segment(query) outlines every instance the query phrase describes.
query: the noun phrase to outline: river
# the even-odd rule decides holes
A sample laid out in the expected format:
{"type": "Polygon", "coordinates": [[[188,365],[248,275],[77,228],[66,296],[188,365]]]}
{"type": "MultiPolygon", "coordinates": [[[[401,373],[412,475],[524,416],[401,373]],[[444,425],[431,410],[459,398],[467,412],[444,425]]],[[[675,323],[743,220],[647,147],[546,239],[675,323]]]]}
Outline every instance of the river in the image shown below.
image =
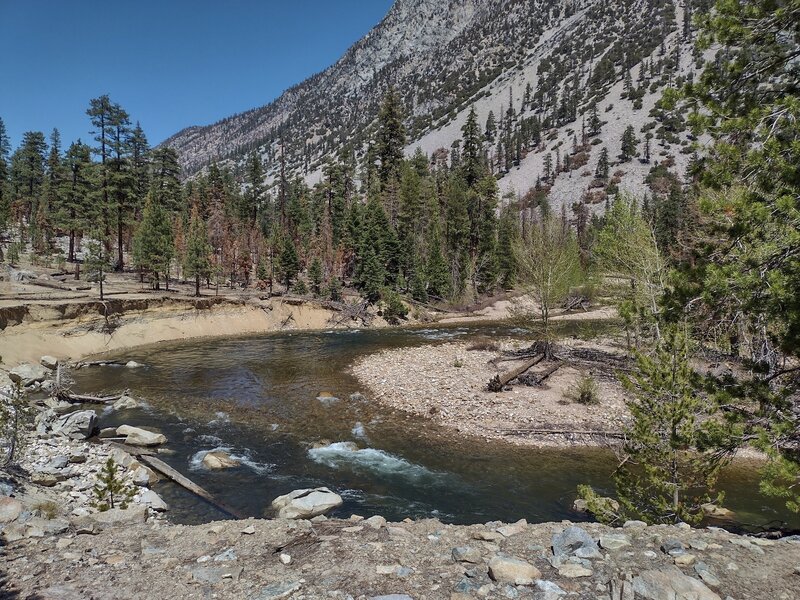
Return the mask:
{"type": "MultiPolygon", "coordinates": [[[[612,492],[610,476],[616,460],[612,452],[601,449],[531,449],[459,438],[423,420],[374,405],[347,368],[360,356],[388,348],[434,344],[477,336],[496,335],[526,338],[526,332],[501,323],[463,326],[378,330],[279,333],[246,337],[166,343],[115,354],[114,359],[143,363],[143,368],[95,367],[73,371],[76,391],[87,393],[130,391],[134,397],[147,401],[147,408],[105,413],[100,418],[103,427],[126,423],[157,428],[167,436],[172,453],[161,458],[229,504],[248,516],[265,517],[272,498],[298,488],[326,486],[342,495],[346,502],[332,516],[380,514],[391,520],[433,517],[456,524],[525,519],[531,522],[583,519],[571,509],[577,484],[590,483],[603,492],[612,492]],[[241,461],[241,467],[223,471],[207,471],[200,465],[205,452],[223,448],[241,461]],[[331,392],[339,401],[323,402],[317,399],[321,392],[331,392]],[[345,447],[345,441],[358,444],[357,452],[345,447]]],[[[800,525],[779,502],[758,494],[758,474],[751,464],[745,463],[727,468],[720,483],[727,492],[726,506],[735,511],[739,522],[749,527],[778,522],[800,525]]],[[[155,489],[169,504],[171,521],[192,524],[225,518],[224,514],[171,483],[156,484],[155,489]]],[[[589,337],[603,331],[604,324],[561,324],[562,334],[589,337]]]]}

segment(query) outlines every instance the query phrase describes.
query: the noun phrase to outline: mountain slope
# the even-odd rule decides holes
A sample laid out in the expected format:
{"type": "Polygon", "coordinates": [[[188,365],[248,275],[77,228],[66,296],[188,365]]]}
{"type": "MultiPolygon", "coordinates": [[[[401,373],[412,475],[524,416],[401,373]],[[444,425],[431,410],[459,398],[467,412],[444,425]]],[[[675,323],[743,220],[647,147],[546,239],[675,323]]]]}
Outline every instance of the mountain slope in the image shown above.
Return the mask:
{"type": "MultiPolygon", "coordinates": [[[[689,7],[676,0],[444,0],[397,0],[384,19],[329,69],[286,91],[277,101],[206,127],[187,128],[164,142],[178,151],[185,174],[193,175],[215,160],[239,167],[248,153],[258,150],[274,176],[283,153],[289,171],[304,175],[311,183],[319,178],[323,161],[348,143],[362,155],[383,96],[392,85],[400,92],[406,109],[410,152],[418,146],[429,154],[449,148],[458,137],[469,107],[475,105],[482,126],[491,112],[508,131],[518,131],[526,119],[536,119],[547,129],[541,140],[522,139],[513,162],[498,161],[496,172],[503,189],[523,193],[544,175],[548,153],[552,163],[575,151],[574,137],[581,138],[586,113],[595,105],[606,124],[593,137],[593,144],[608,147],[612,159],[619,151],[621,135],[627,124],[633,124],[641,141],[643,127],[664,128],[650,113],[664,88],[689,75],[695,64],[685,19],[689,7]],[[624,81],[627,75],[635,79],[633,95],[624,81]]],[[[577,201],[586,186],[579,173],[553,174],[553,194],[577,201]]],[[[661,134],[663,146],[652,153],[682,168],[688,160],[676,145],[681,143],[669,126],[661,134]]],[[[618,178],[634,191],[641,192],[643,176],[650,166],[632,161],[618,178]]],[[[593,172],[599,153],[587,151],[590,159],[582,173],[593,172]]],[[[504,151],[502,145],[487,149],[493,162],[504,151]]]]}

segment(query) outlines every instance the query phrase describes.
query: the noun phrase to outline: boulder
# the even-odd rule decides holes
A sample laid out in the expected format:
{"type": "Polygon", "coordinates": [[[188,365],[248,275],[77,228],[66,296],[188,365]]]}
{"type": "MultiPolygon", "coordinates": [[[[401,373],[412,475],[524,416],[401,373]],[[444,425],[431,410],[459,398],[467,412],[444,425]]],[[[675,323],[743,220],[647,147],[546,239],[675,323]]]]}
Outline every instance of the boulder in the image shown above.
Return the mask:
{"type": "Polygon", "coordinates": [[[158,478],[152,470],[143,466],[139,466],[132,470],[132,480],[134,484],[139,487],[147,487],[158,480],[158,478]]]}
{"type": "Polygon", "coordinates": [[[296,490],[286,495],[281,496],[272,501],[272,507],[277,510],[279,518],[296,519],[309,519],[318,515],[322,515],[343,504],[343,498],[326,488],[296,490]]]}
{"type": "Polygon", "coordinates": [[[15,383],[19,383],[24,386],[29,386],[35,383],[39,383],[45,380],[51,372],[43,366],[25,363],[13,368],[9,373],[9,378],[15,383]]]}
{"type": "Polygon", "coordinates": [[[593,571],[583,565],[571,563],[565,563],[558,568],[558,572],[559,576],[570,579],[576,578],[589,577],[593,576],[593,571]]]}
{"type": "Polygon", "coordinates": [[[479,549],[474,547],[462,546],[464,547],[456,547],[452,549],[452,557],[455,562],[464,562],[476,564],[481,563],[481,553],[479,549]]]}
{"type": "Polygon", "coordinates": [[[9,523],[16,520],[21,514],[23,510],[23,505],[17,500],[13,498],[2,496],[0,499],[0,523],[9,523]]]}
{"type": "Polygon", "coordinates": [[[84,410],[65,415],[55,420],[51,426],[51,432],[55,435],[59,435],[73,439],[79,440],[88,438],[92,436],[96,428],[97,416],[95,412],[90,410],[84,410]]]}
{"type": "Polygon", "coordinates": [[[502,555],[496,555],[489,562],[489,575],[494,581],[502,583],[510,583],[516,585],[533,585],[534,581],[541,578],[541,573],[537,568],[526,561],[521,559],[502,555]]]}
{"type": "Polygon", "coordinates": [[[561,557],[573,555],[582,558],[592,559],[593,558],[603,558],[597,545],[592,537],[582,528],[575,526],[571,526],[560,533],[553,536],[552,541],[553,552],[556,557],[561,557]]]}
{"type": "Polygon", "coordinates": [[[386,525],[386,519],[380,515],[376,515],[365,519],[364,523],[373,529],[378,530],[386,525]]]}
{"type": "Polygon", "coordinates": [[[115,508],[89,515],[78,517],[72,520],[72,524],[77,533],[96,533],[103,529],[111,527],[135,525],[146,521],[148,514],[146,506],[134,504],[125,509],[115,508]]]}
{"type": "Polygon", "coordinates": [[[128,395],[123,395],[111,405],[114,410],[123,410],[139,408],[142,404],[128,395]]]}
{"type": "Polygon", "coordinates": [[[527,528],[528,524],[525,519],[521,519],[515,523],[503,526],[498,528],[497,531],[505,537],[507,538],[524,532],[527,528]]]}
{"type": "Polygon", "coordinates": [[[45,355],[40,358],[40,364],[44,367],[52,371],[56,370],[58,366],[59,360],[53,356],[45,355]]]}
{"type": "Polygon", "coordinates": [[[712,503],[706,503],[708,504],[703,504],[701,508],[706,516],[716,519],[734,519],[734,512],[726,508],[724,508],[712,503]]]}
{"type": "Polygon", "coordinates": [[[125,364],[126,368],[140,368],[144,366],[144,365],[135,361],[129,361],[125,364]]]}
{"type": "Polygon", "coordinates": [[[630,539],[625,534],[614,534],[611,533],[602,535],[599,540],[600,545],[603,549],[612,550],[617,550],[631,545],[630,539]]]}
{"type": "Polygon", "coordinates": [[[646,600],[721,600],[720,596],[715,593],[700,581],[684,574],[679,570],[673,567],[662,570],[652,570],[643,572],[633,579],[633,590],[636,595],[646,600]]]}
{"type": "Polygon", "coordinates": [[[168,506],[164,500],[154,491],[147,489],[141,492],[139,502],[149,507],[158,512],[163,512],[168,510],[168,506]]]}
{"type": "Polygon", "coordinates": [[[125,443],[129,445],[149,447],[164,444],[168,441],[163,434],[153,432],[143,429],[126,425],[122,425],[115,430],[119,437],[126,436],[125,443]]]}
{"type": "Polygon", "coordinates": [[[232,468],[240,466],[240,462],[234,459],[228,454],[222,451],[213,451],[207,453],[202,460],[202,465],[206,468],[214,470],[218,470],[232,468]]]}

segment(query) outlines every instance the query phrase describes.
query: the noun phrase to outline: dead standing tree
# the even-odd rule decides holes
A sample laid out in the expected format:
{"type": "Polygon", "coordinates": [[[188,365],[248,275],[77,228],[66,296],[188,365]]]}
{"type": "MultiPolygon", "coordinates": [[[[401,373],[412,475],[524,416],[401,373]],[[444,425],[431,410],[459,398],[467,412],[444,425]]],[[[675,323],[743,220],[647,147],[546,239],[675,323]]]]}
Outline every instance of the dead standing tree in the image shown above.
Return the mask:
{"type": "MultiPolygon", "coordinates": [[[[523,377],[528,370],[541,362],[555,360],[551,327],[551,313],[564,304],[573,288],[582,282],[584,275],[581,265],[579,247],[571,231],[554,217],[544,218],[540,225],[532,227],[529,233],[520,240],[513,250],[519,270],[520,284],[525,293],[515,304],[512,310],[514,317],[521,325],[530,329],[536,324],[541,331],[542,339],[532,346],[525,363],[506,373],[498,375],[489,382],[488,390],[499,392],[512,381],[523,377]]],[[[550,366],[542,373],[526,377],[528,385],[540,385],[562,365],[560,361],[550,366]]]]}

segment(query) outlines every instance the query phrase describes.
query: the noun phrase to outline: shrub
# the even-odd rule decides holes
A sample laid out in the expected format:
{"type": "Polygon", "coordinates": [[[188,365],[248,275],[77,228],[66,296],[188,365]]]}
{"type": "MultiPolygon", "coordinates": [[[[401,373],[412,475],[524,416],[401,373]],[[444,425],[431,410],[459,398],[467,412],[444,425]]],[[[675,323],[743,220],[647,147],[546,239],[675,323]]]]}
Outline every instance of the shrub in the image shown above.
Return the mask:
{"type": "Polygon", "coordinates": [[[577,381],[573,383],[567,391],[566,396],[573,401],[585,405],[595,405],[599,404],[599,388],[594,378],[588,373],[582,372],[577,381]]]}
{"type": "Polygon", "coordinates": [[[393,290],[386,289],[383,294],[383,299],[384,305],[383,314],[384,318],[391,321],[406,318],[408,314],[408,307],[404,304],[400,295],[393,290]]]}

